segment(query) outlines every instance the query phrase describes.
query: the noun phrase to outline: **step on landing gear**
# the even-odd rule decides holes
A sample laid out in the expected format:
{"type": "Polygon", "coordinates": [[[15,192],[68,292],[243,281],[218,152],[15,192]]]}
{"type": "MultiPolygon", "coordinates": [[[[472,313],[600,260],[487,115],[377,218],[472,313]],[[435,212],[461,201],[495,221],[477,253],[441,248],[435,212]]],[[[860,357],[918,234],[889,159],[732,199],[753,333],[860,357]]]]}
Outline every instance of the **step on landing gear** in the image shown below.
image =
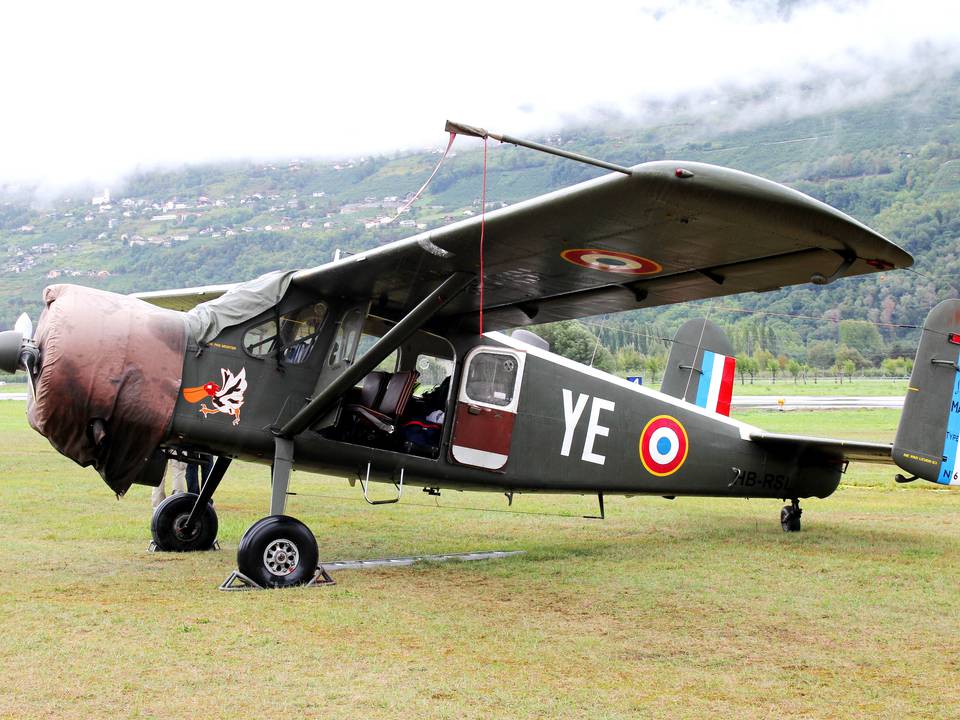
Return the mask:
{"type": "Polygon", "coordinates": [[[799,532],[801,529],[801,520],[802,510],[799,504],[799,499],[794,498],[790,505],[784,505],[781,511],[780,518],[781,525],[784,532],[799,532]]]}

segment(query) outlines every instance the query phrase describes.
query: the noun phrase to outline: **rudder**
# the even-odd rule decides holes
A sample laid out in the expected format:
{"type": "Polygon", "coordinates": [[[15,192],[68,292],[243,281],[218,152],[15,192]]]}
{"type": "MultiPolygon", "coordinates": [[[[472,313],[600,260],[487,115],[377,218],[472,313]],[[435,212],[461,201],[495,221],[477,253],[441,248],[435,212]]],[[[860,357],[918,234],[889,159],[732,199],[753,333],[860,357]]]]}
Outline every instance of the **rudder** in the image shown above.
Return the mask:
{"type": "Polygon", "coordinates": [[[676,333],[666,367],[661,388],[663,393],[676,397],[708,410],[729,416],[736,363],[732,346],[725,334],[717,325],[705,319],[694,319],[686,322],[676,333]]]}
{"type": "Polygon", "coordinates": [[[940,303],[932,309],[925,320],[893,449],[893,459],[899,467],[920,478],[946,485],[960,485],[960,362],[960,300],[950,299],[940,303]]]}

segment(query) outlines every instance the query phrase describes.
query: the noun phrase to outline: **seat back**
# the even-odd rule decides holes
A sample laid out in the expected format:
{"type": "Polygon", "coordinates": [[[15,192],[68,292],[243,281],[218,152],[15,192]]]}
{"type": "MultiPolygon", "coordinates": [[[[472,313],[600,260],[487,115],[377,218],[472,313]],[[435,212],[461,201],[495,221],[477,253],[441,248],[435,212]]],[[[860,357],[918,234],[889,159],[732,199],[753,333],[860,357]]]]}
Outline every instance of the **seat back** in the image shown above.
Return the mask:
{"type": "Polygon", "coordinates": [[[376,409],[380,413],[395,418],[401,416],[411,395],[419,373],[415,371],[406,371],[393,374],[388,382],[380,402],[376,409]]]}
{"type": "Polygon", "coordinates": [[[359,399],[359,404],[369,408],[376,408],[381,399],[384,387],[384,383],[387,373],[380,371],[373,371],[367,375],[364,379],[359,399]]]}

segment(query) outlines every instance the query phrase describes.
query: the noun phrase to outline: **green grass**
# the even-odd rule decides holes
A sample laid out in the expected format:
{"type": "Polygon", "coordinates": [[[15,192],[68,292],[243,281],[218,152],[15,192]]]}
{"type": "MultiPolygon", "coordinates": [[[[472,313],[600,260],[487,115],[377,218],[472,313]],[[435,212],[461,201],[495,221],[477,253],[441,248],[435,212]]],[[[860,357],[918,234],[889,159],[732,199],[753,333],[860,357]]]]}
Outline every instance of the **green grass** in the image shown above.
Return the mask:
{"type": "Polygon", "coordinates": [[[766,378],[762,380],[758,379],[753,385],[748,382],[742,385],[738,378],[733,389],[734,395],[775,395],[779,396],[802,395],[874,396],[903,396],[907,391],[908,380],[890,380],[859,378],[839,383],[833,378],[819,378],[815,384],[811,379],[807,383],[795,382],[790,378],[778,379],[775,383],[766,378]]]}
{"type": "Polygon", "coordinates": [[[883,408],[838,410],[825,411],[821,410],[801,410],[786,412],[762,409],[740,410],[734,409],[732,414],[734,418],[772,431],[816,436],[839,437],[850,439],[892,443],[901,413],[901,409],[887,409],[883,408]]]}
{"type": "MultiPolygon", "coordinates": [[[[498,548],[527,550],[525,555],[501,561],[340,572],[336,588],[221,594],[215,587],[233,568],[236,545],[245,527],[266,512],[268,486],[265,468],[243,465],[233,468],[217,497],[223,551],[188,555],[148,554],[149,489],[135,488],[118,503],[92,470],[76,467],[25,426],[22,402],[0,403],[0,674],[0,717],[36,718],[260,716],[346,718],[722,718],[955,717],[960,694],[958,583],[960,495],[927,485],[894,486],[891,469],[851,468],[846,479],[873,487],[843,486],[831,499],[804,502],[804,532],[786,536],[778,526],[779,502],[709,499],[609,498],[605,523],[577,517],[595,510],[590,497],[519,496],[513,509],[550,515],[443,509],[411,490],[400,505],[371,508],[343,481],[296,473],[289,510],[317,532],[323,558],[368,557],[498,548]]],[[[849,411],[840,413],[744,413],[739,416],[774,430],[831,434],[872,432],[875,439],[888,437],[897,411],[849,411]]],[[[440,505],[506,509],[501,496],[444,493],[440,505]]]]}
{"type": "MultiPolygon", "coordinates": [[[[814,395],[837,396],[902,396],[907,392],[908,380],[857,378],[852,381],[845,380],[841,383],[832,377],[820,377],[816,383],[811,379],[806,383],[795,382],[789,377],[772,382],[769,378],[756,379],[752,384],[748,380],[743,384],[738,377],[733,388],[734,396],[762,395],[779,396],[814,395]]],[[[659,382],[649,386],[659,390],[659,382]]]]}

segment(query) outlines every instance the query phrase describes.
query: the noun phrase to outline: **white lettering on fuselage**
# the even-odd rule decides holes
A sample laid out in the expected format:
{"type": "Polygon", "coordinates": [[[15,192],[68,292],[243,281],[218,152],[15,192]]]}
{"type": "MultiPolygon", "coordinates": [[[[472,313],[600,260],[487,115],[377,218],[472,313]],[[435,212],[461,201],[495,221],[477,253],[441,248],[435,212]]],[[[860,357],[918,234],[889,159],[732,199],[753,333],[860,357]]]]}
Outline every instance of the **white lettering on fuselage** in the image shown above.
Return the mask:
{"type": "MultiPolygon", "coordinates": [[[[608,437],[610,428],[599,424],[599,416],[601,411],[615,411],[615,402],[595,397],[592,402],[581,459],[584,461],[602,465],[605,461],[605,456],[594,451],[594,444],[597,437],[608,437]]],[[[565,428],[563,442],[561,448],[561,456],[569,456],[576,428],[582,415],[590,396],[583,394],[579,394],[574,404],[572,391],[562,388],[565,428]]]]}
{"type": "Polygon", "coordinates": [[[561,452],[561,456],[569,456],[576,427],[590,396],[583,394],[578,395],[575,407],[572,398],[572,392],[567,389],[562,389],[564,409],[565,430],[561,452]]]}

